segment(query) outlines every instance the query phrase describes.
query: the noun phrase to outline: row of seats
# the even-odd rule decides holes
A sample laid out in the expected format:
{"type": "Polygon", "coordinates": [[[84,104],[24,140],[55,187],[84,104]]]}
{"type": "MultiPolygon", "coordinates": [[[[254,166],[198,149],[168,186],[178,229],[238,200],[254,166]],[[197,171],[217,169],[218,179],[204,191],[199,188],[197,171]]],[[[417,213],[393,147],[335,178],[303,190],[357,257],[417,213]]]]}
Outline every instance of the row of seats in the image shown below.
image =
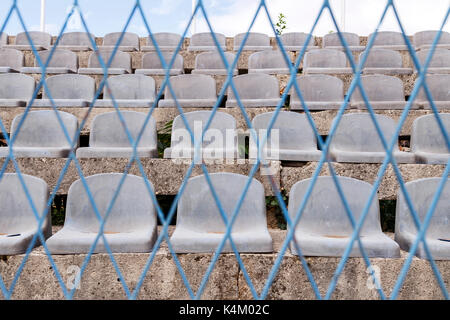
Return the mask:
{"type": "MultiPolygon", "coordinates": [[[[216,112],[207,130],[204,129],[212,115],[212,111],[194,111],[176,117],[172,125],[171,146],[164,151],[164,158],[193,158],[195,149],[189,132],[186,128],[185,121],[197,139],[204,135],[200,153],[204,159],[236,159],[238,152],[236,121],[233,116],[222,112],[216,112]]],[[[11,137],[15,137],[13,152],[16,157],[68,157],[72,147],[65,136],[54,110],[30,111],[19,130],[23,114],[16,117],[12,122],[11,137]]],[[[355,163],[383,163],[386,153],[370,115],[366,113],[352,113],[343,115],[330,145],[329,156],[332,161],[355,163]]],[[[318,150],[316,137],[305,114],[282,111],[278,114],[267,142],[261,150],[261,157],[270,160],[295,161],[319,161],[323,152],[318,150]]],[[[80,158],[130,158],[133,150],[130,141],[117,112],[110,112],[98,115],[92,121],[90,133],[89,147],[78,148],[75,155],[80,158]]],[[[414,120],[411,139],[412,152],[401,152],[397,144],[393,150],[393,157],[400,163],[410,163],[447,164],[450,154],[444,136],[440,130],[434,115],[425,115],[414,120]]],[[[137,155],[141,157],[157,157],[157,136],[155,120],[142,113],[130,111],[121,111],[122,117],[132,138],[136,139],[142,129],[146,124],[137,148],[137,155]]],[[[254,138],[258,135],[260,144],[264,139],[275,112],[259,114],[251,121],[255,132],[250,135],[250,159],[258,158],[258,147],[254,138]]],[[[395,135],[397,125],[393,119],[382,115],[374,115],[388,144],[395,135]]],[[[76,136],[78,127],[77,118],[69,113],[59,112],[59,116],[66,128],[68,136],[73,140],[76,136]]],[[[439,114],[448,136],[450,130],[450,114],[439,114]]],[[[10,152],[9,147],[1,147],[0,157],[7,157],[10,152]]]]}
{"type": "MultiPolygon", "coordinates": [[[[90,54],[87,68],[78,68],[78,56],[72,51],[60,49],[56,49],[52,54],[51,50],[39,51],[39,57],[43,65],[51,58],[46,69],[46,74],[58,74],[73,73],[99,75],[105,74],[96,52],[90,54]]],[[[324,74],[352,74],[353,70],[349,66],[347,57],[344,52],[332,49],[315,49],[306,53],[302,69],[305,74],[319,73],[324,74]]],[[[397,51],[385,49],[372,49],[362,71],[365,74],[374,74],[404,75],[413,74],[413,68],[404,68],[401,54],[397,51]]],[[[248,73],[258,72],[270,74],[290,74],[290,69],[292,62],[287,63],[281,51],[268,50],[251,53],[248,62],[248,73]]],[[[14,49],[4,49],[0,50],[0,73],[19,72],[29,74],[42,74],[42,69],[36,59],[33,67],[24,67],[24,56],[22,52],[14,49]]],[[[227,75],[227,69],[219,52],[214,51],[200,53],[196,56],[195,67],[191,72],[196,74],[227,75]]],[[[166,70],[161,62],[160,56],[155,52],[143,54],[141,68],[135,70],[135,74],[154,75],[166,75],[166,70]]],[[[427,71],[429,73],[450,73],[450,50],[444,49],[435,49],[427,71]]],[[[132,60],[130,54],[121,51],[117,51],[107,71],[109,75],[132,73],[132,60]]],[[[184,73],[184,60],[181,55],[177,54],[168,75],[178,75],[184,73]]],[[[112,50],[99,49],[99,52],[106,66],[113,52],[112,50]]],[[[421,65],[425,63],[430,50],[418,51],[417,56],[421,65]]],[[[161,53],[168,68],[173,57],[173,52],[166,51],[161,53]]],[[[225,51],[224,56],[229,66],[234,62],[236,55],[225,51]]],[[[237,75],[238,70],[234,69],[232,74],[237,75]]],[[[360,58],[366,53],[362,51],[360,58]]]]}
{"type": "MultiPolygon", "coordinates": [[[[158,101],[158,107],[214,107],[218,101],[216,80],[211,75],[195,74],[185,74],[170,77],[170,84],[165,87],[164,98],[158,101]]],[[[157,97],[155,80],[149,76],[132,74],[112,76],[104,87],[102,99],[96,99],[94,107],[113,107],[115,100],[120,107],[152,107],[157,97]]],[[[46,81],[47,90],[43,90],[42,99],[34,99],[33,107],[52,107],[49,91],[56,107],[88,107],[93,103],[96,91],[95,79],[87,75],[68,74],[51,76],[46,81]]],[[[314,74],[300,76],[296,79],[307,107],[311,110],[339,109],[344,101],[344,82],[335,76],[314,74]]],[[[275,76],[259,73],[250,73],[233,77],[233,81],[243,107],[276,107],[281,101],[279,82],[275,76]]],[[[406,104],[403,81],[397,77],[384,75],[365,75],[360,77],[365,92],[373,109],[403,109],[406,104]]],[[[0,107],[23,107],[29,104],[35,92],[36,83],[33,77],[27,75],[11,73],[12,74],[0,74],[0,107]]],[[[435,74],[427,76],[427,83],[437,109],[450,108],[450,90],[449,92],[450,75],[435,74]]],[[[365,109],[366,105],[359,88],[356,88],[350,100],[348,108],[358,108],[365,109]]],[[[430,104],[422,88],[412,105],[412,109],[430,108],[430,104]]],[[[290,92],[290,106],[292,110],[304,110],[303,105],[294,86],[290,92]]],[[[232,86],[228,86],[225,107],[240,107],[239,103],[235,96],[232,86]]]]}
{"type": "MultiPolygon", "coordinates": [[[[113,48],[118,42],[120,51],[156,51],[152,39],[156,41],[160,50],[176,50],[182,40],[179,34],[165,32],[161,33],[154,33],[153,37],[147,37],[147,45],[140,48],[139,35],[128,32],[115,32],[104,35],[102,47],[113,48]]],[[[246,38],[244,50],[258,51],[272,48],[269,36],[261,33],[251,32],[238,34],[234,38],[234,50],[238,51],[246,38]]],[[[95,41],[95,37],[84,32],[68,32],[61,36],[58,46],[74,51],[87,51],[93,48],[92,41],[95,41]]],[[[398,32],[380,31],[376,36],[374,45],[397,50],[408,50],[402,33],[398,32]]],[[[217,46],[210,32],[194,34],[190,39],[189,51],[204,51],[215,50],[217,46]]],[[[300,51],[306,43],[309,35],[301,32],[290,32],[280,36],[281,41],[287,51],[300,51]]],[[[416,33],[413,37],[413,42],[416,50],[430,48],[438,32],[431,30],[416,33]]],[[[28,34],[37,50],[47,49],[51,46],[52,36],[48,33],[31,30],[28,34]]],[[[21,50],[32,50],[27,36],[24,32],[17,34],[14,44],[7,44],[7,34],[0,34],[0,42],[2,46],[14,48],[21,50]]],[[[362,51],[365,47],[360,44],[360,39],[357,34],[348,32],[340,32],[351,51],[362,51]]],[[[337,48],[342,50],[342,43],[338,33],[330,33],[323,37],[322,48],[337,48]]],[[[440,38],[439,47],[450,48],[450,33],[443,31],[440,38]]],[[[216,39],[222,50],[226,51],[226,36],[215,32],[216,39]]],[[[310,37],[308,48],[319,48],[314,45],[314,37],[310,37]]],[[[371,33],[369,40],[375,35],[371,33]]]]}
{"type": "MultiPolygon", "coordinates": [[[[84,179],[91,193],[98,212],[94,209],[87,195],[84,184],[81,180],[75,181],[69,189],[64,227],[52,236],[50,213],[46,217],[41,229],[51,254],[84,254],[89,252],[99,231],[100,224],[98,215],[107,219],[102,231],[112,253],[128,253],[151,252],[157,237],[157,215],[150,193],[151,183],[147,185],[142,177],[127,174],[112,208],[106,217],[106,212],[123,176],[119,173],[93,175],[84,179]]],[[[214,252],[224,237],[226,230],[226,222],[231,219],[248,180],[247,176],[230,173],[212,173],[209,178],[224,211],[220,212],[204,175],[189,179],[185,189],[178,202],[176,228],[170,240],[175,253],[193,253],[214,252]]],[[[304,256],[341,256],[349,242],[353,228],[332,177],[318,177],[295,230],[295,240],[291,242],[291,252],[298,255],[298,247],[304,256]]],[[[38,224],[17,174],[5,174],[0,182],[0,196],[3,204],[0,208],[0,255],[13,255],[25,252],[37,230],[38,224]]],[[[359,235],[366,254],[370,257],[400,258],[400,249],[409,250],[418,233],[402,193],[399,192],[396,216],[395,242],[382,232],[378,199],[373,199],[359,235]]],[[[260,182],[253,178],[232,227],[231,236],[239,252],[273,252],[273,243],[267,227],[264,188],[260,182]]],[[[450,217],[450,184],[446,183],[426,234],[427,245],[435,260],[450,260],[450,245],[448,235],[448,221],[450,217]]],[[[337,180],[356,221],[360,219],[373,188],[371,184],[352,178],[338,176],[337,180]]],[[[428,178],[409,182],[404,185],[422,222],[442,178],[428,178]]],[[[46,182],[36,177],[22,175],[39,217],[47,212],[48,190],[46,182]]],[[[291,189],[288,209],[290,219],[294,222],[311,181],[307,179],[296,183],[291,189]]],[[[107,253],[105,240],[101,237],[92,252],[97,253],[107,253]]],[[[362,256],[356,241],[349,256],[354,257],[362,256]]],[[[422,258],[427,258],[422,244],[415,254],[422,258]]],[[[233,252],[228,240],[222,252],[233,252]]]]}

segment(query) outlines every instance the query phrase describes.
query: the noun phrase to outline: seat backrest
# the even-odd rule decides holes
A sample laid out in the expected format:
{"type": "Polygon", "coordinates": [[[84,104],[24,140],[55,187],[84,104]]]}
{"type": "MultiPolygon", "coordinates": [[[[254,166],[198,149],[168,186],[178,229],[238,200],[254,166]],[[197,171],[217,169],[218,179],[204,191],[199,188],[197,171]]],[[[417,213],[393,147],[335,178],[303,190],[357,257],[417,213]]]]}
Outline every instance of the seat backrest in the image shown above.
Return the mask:
{"type": "MultiPolygon", "coordinates": [[[[339,102],[344,100],[344,86],[343,81],[336,77],[327,75],[314,74],[316,75],[306,75],[297,77],[297,82],[302,94],[305,101],[312,102],[339,102]]],[[[294,87],[291,91],[291,97],[292,101],[298,101],[300,100],[297,93],[294,87]]]]}
{"type": "MultiPolygon", "coordinates": [[[[128,148],[132,146],[129,140],[123,125],[120,120],[119,116],[116,111],[97,115],[93,120],[91,127],[91,131],[89,143],[89,147],[109,147],[118,148],[116,147],[128,148]]],[[[130,111],[120,111],[131,137],[136,140],[144,125],[147,116],[145,113],[130,111]]],[[[142,135],[138,147],[157,147],[157,142],[156,123],[154,118],[150,118],[142,135]]]]}
{"type": "MultiPolygon", "coordinates": [[[[262,33],[250,32],[245,44],[244,48],[247,46],[255,46],[255,47],[259,46],[263,47],[270,46],[270,39],[268,35],[262,33]]],[[[234,46],[236,47],[240,47],[247,33],[239,33],[241,34],[237,34],[234,38],[234,46]]]]}
{"type": "MultiPolygon", "coordinates": [[[[423,31],[415,33],[413,39],[414,37],[414,45],[418,48],[424,45],[432,45],[437,35],[438,31],[436,30],[425,30],[427,31],[423,31]]],[[[445,31],[442,31],[438,44],[450,44],[450,33],[445,31]]]]}
{"type": "MultiPolygon", "coordinates": [[[[279,85],[277,78],[274,76],[262,73],[252,73],[236,76],[233,79],[236,88],[239,95],[240,99],[275,99],[280,98],[279,85]]],[[[228,89],[228,99],[232,100],[236,99],[232,90],[230,86],[228,89]]]]}
{"type": "MultiPolygon", "coordinates": [[[[325,48],[331,46],[343,46],[343,45],[339,37],[338,33],[334,32],[336,33],[332,33],[324,35],[323,40],[323,47],[325,48]]],[[[360,42],[359,37],[357,34],[348,32],[340,32],[347,43],[348,46],[360,46],[360,42]]]]}
{"type": "MultiPolygon", "coordinates": [[[[179,44],[181,40],[181,35],[174,33],[162,32],[160,33],[154,33],[153,36],[158,45],[158,47],[173,47],[174,50],[179,44]]],[[[149,36],[148,39],[148,45],[154,47],[152,40],[149,36]]]]}
{"type": "MultiPolygon", "coordinates": [[[[78,59],[77,54],[69,50],[59,49],[54,50],[54,51],[49,64],[48,67],[55,67],[68,68],[74,70],[78,70],[78,59]]],[[[39,55],[43,64],[45,64],[50,56],[51,50],[39,51],[39,55]]],[[[38,67],[40,66],[35,58],[35,66],[38,67]]]]}
{"type": "MultiPolygon", "coordinates": [[[[306,42],[307,38],[309,34],[301,32],[288,32],[290,33],[285,33],[280,36],[281,40],[284,46],[304,46],[306,42]]],[[[308,44],[308,46],[314,45],[314,37],[311,37],[310,41],[308,44]]]]}
{"type": "MultiPolygon", "coordinates": [[[[403,34],[401,32],[385,31],[379,31],[377,34],[373,44],[375,46],[391,46],[406,45],[406,44],[403,38],[403,34]]],[[[375,35],[374,33],[371,33],[368,38],[368,42],[372,41],[371,40],[375,35]]]]}
{"type": "MultiPolygon", "coordinates": [[[[307,234],[319,235],[332,238],[351,235],[353,229],[345,207],[332,177],[328,176],[320,176],[317,180],[307,201],[296,230],[301,230],[307,234]]],[[[346,199],[355,221],[358,222],[369,199],[373,186],[367,182],[347,177],[337,176],[342,192],[346,199]]],[[[312,179],[307,179],[298,182],[292,187],[289,196],[289,204],[288,209],[290,218],[294,220],[300,208],[312,179]]],[[[361,236],[374,234],[382,232],[380,223],[379,210],[379,204],[376,195],[372,200],[369,210],[360,233],[361,236]]]]}
{"type": "Polygon", "coordinates": [[[8,41],[8,35],[6,33],[2,32],[0,34],[0,47],[5,46],[3,45],[7,45],[8,41]]]}
{"type": "Polygon", "coordinates": [[[24,56],[22,52],[18,50],[6,48],[2,48],[1,50],[0,48],[0,67],[9,67],[16,70],[20,70],[23,67],[24,63],[24,56]]]}
{"type": "MultiPolygon", "coordinates": [[[[12,173],[5,173],[0,181],[0,201],[2,204],[0,207],[0,233],[5,234],[15,234],[27,231],[36,231],[38,224],[29,200],[19,179],[18,174],[12,173]]],[[[43,180],[29,175],[21,174],[22,178],[37,212],[41,217],[46,210],[49,193],[47,183],[43,180]]]]}
{"type": "MultiPolygon", "coordinates": [[[[403,62],[401,54],[397,51],[385,49],[376,48],[372,48],[370,51],[365,64],[364,67],[371,68],[402,68],[403,62]]],[[[360,55],[360,61],[365,53],[367,52],[362,52],[360,55]]]]}
{"type": "MultiPolygon", "coordinates": [[[[412,152],[417,152],[444,153],[450,153],[443,134],[438,124],[434,114],[418,117],[413,123],[411,137],[411,146],[412,152]]],[[[450,113],[440,113],[439,116],[447,132],[447,135],[450,136],[450,113]]]]}
{"type": "MultiPolygon", "coordinates": [[[[335,150],[355,152],[385,152],[380,138],[377,132],[369,113],[352,113],[343,115],[331,143],[330,148],[331,151],[335,150]]],[[[375,117],[388,145],[395,135],[396,124],[394,120],[387,116],[375,114],[375,117]]]]}
{"type": "MultiPolygon", "coordinates": [[[[204,47],[208,46],[212,47],[216,47],[216,45],[213,38],[211,33],[209,32],[202,32],[204,33],[199,33],[193,34],[190,40],[190,47],[204,47]]],[[[226,46],[226,39],[225,35],[219,33],[215,33],[215,36],[221,48],[226,46]]]]}
{"type": "MultiPolygon", "coordinates": [[[[433,53],[429,66],[429,68],[450,68],[450,50],[444,49],[436,48],[433,53]]],[[[417,52],[417,56],[419,61],[422,66],[424,65],[426,61],[430,51],[430,49],[423,49],[417,52]]]]}
{"type": "MultiPolygon", "coordinates": [[[[280,149],[299,150],[317,150],[317,141],[313,130],[307,119],[305,114],[301,114],[293,112],[284,111],[280,111],[274,124],[271,130],[278,130],[277,136],[279,137],[278,146],[280,149]]],[[[264,135],[261,134],[260,130],[267,130],[270,123],[275,113],[273,112],[267,112],[269,113],[258,114],[252,121],[252,125],[260,139],[265,138],[266,131],[263,131],[264,135]]],[[[274,131],[272,132],[267,141],[267,146],[273,147],[272,140],[274,131]]],[[[253,135],[250,135],[250,139],[253,140],[253,135]]]]}
{"type": "MultiPolygon", "coordinates": [[[[56,115],[54,110],[41,110],[37,111],[29,111],[19,131],[17,131],[20,122],[24,115],[23,113],[14,118],[11,127],[11,137],[17,134],[13,147],[57,148],[68,148],[72,147],[72,144],[68,142],[57,116],[56,115]]],[[[72,140],[76,137],[78,126],[78,120],[74,115],[61,111],[57,111],[63,123],[71,140],[72,140]]]]}
{"type": "MultiPolygon", "coordinates": [[[[227,130],[232,130],[233,132],[236,128],[236,121],[233,116],[223,112],[216,112],[207,131],[204,136],[203,144],[204,148],[213,142],[215,146],[219,145],[225,148],[226,146],[227,130]]],[[[179,115],[173,120],[171,140],[171,148],[187,149],[195,147],[194,146],[191,141],[191,136],[188,131],[181,115],[179,115]]],[[[194,111],[185,113],[184,115],[191,131],[197,139],[201,139],[201,136],[212,114],[212,111],[194,111]]]]}
{"type": "MultiPolygon", "coordinates": [[[[124,52],[117,50],[111,63],[110,68],[122,68],[127,70],[131,73],[131,57],[129,53],[124,52]]],[[[96,52],[94,52],[89,56],[88,65],[89,68],[102,68],[96,52]]],[[[102,58],[105,65],[106,66],[114,50],[104,49],[100,48],[98,51],[102,58]]]]}
{"type": "Polygon", "coordinates": [[[285,68],[289,68],[293,65],[289,60],[289,66],[286,62],[283,55],[280,51],[276,50],[266,50],[251,54],[249,58],[248,67],[250,69],[264,69],[285,68]]]}
{"type": "Polygon", "coordinates": [[[347,65],[347,60],[346,56],[344,52],[338,50],[328,49],[314,49],[316,50],[311,50],[305,54],[304,63],[304,68],[345,68],[347,65]]]}
{"type": "MultiPolygon", "coordinates": [[[[31,40],[35,46],[50,46],[51,44],[51,35],[47,33],[39,31],[28,31],[28,34],[31,39],[31,40]]],[[[16,35],[15,44],[18,45],[31,45],[28,40],[27,36],[25,32],[23,32],[16,35]]]]}
{"type": "MultiPolygon", "coordinates": [[[[128,46],[135,47],[137,50],[139,47],[139,37],[137,34],[129,32],[125,32],[121,41],[119,45],[120,46],[128,46]]],[[[114,33],[109,33],[104,36],[103,41],[103,45],[106,46],[116,46],[122,34],[122,32],[112,32],[114,33]]]]}
{"type": "MultiPolygon", "coordinates": [[[[426,78],[427,86],[430,91],[434,101],[450,101],[450,92],[449,88],[450,74],[428,74],[426,78]]],[[[417,101],[424,101],[429,102],[425,94],[425,91],[421,88],[417,97],[417,101]]]]}
{"type": "MultiPolygon", "coordinates": [[[[150,52],[143,55],[142,61],[142,69],[154,69],[158,70],[163,69],[161,61],[157,52],[150,52]]],[[[184,69],[184,61],[183,57],[179,54],[177,54],[173,65],[171,69],[184,69]]],[[[173,57],[173,52],[169,51],[162,51],[161,54],[164,59],[167,67],[171,61],[173,57]]]]}
{"type": "MultiPolygon", "coordinates": [[[[92,101],[95,95],[95,81],[93,78],[86,75],[70,74],[63,74],[49,77],[46,81],[50,92],[53,99],[81,99],[89,101],[92,101]]],[[[47,91],[44,89],[43,96],[44,99],[48,99],[47,91]]]]}
{"type": "MultiPolygon", "coordinates": [[[[87,46],[91,48],[92,48],[92,45],[89,36],[89,34],[85,32],[67,32],[62,35],[59,42],[60,45],[69,46],[87,46]]],[[[90,34],[90,36],[95,42],[95,36],[92,34],[90,34]]]]}
{"type": "MultiPolygon", "coordinates": [[[[375,75],[367,75],[361,77],[361,81],[368,99],[373,102],[382,101],[405,101],[405,97],[403,84],[402,80],[396,77],[392,76],[382,75],[377,74],[375,75]]],[[[359,102],[364,101],[360,92],[359,88],[356,88],[351,98],[351,102],[359,102]]]]}
{"type": "Polygon", "coordinates": [[[112,93],[114,99],[137,100],[144,100],[153,101],[155,98],[156,89],[155,80],[148,76],[137,74],[125,74],[121,75],[113,76],[108,79],[108,86],[109,87],[105,86],[104,91],[104,99],[111,99],[110,93],[112,93]]]}
{"type": "MultiPolygon", "coordinates": [[[[214,50],[210,52],[204,52],[197,55],[195,61],[195,69],[203,69],[216,70],[221,69],[225,70],[225,65],[220,54],[214,50]]],[[[234,62],[235,58],[235,54],[228,52],[224,52],[224,55],[230,67],[233,62],[234,62]]]]}
{"type": "MultiPolygon", "coordinates": [[[[104,231],[109,233],[122,232],[144,231],[154,227],[156,220],[155,208],[149,192],[143,178],[132,175],[127,175],[122,185],[106,222],[104,231]]],[[[86,190],[81,180],[77,180],[70,187],[68,193],[66,213],[66,217],[64,226],[76,230],[81,231],[98,233],[100,224],[91,202],[88,197],[86,190]]],[[[97,207],[99,214],[104,218],[114,196],[117,191],[120,181],[123,177],[123,173],[110,173],[106,174],[99,174],[88,177],[85,179],[97,207]]],[[[148,181],[152,189],[154,188],[148,181]]]]}
{"type": "MultiPolygon", "coordinates": [[[[430,208],[436,193],[437,193],[438,187],[442,180],[442,177],[428,178],[412,181],[404,184],[421,223],[423,223],[424,219],[430,208]]],[[[447,180],[432,217],[426,233],[426,238],[443,239],[449,239],[450,202],[450,179],[447,180]]],[[[405,199],[403,192],[399,191],[397,200],[396,211],[395,229],[396,233],[401,232],[403,233],[408,232],[412,234],[417,234],[418,232],[411,213],[405,199]]]]}
{"type": "Polygon", "coordinates": [[[35,88],[35,81],[33,77],[27,75],[15,73],[9,73],[7,74],[0,74],[0,99],[14,99],[29,100],[32,98],[35,88]]]}
{"type": "MultiPolygon", "coordinates": [[[[176,76],[170,78],[170,82],[171,84],[177,99],[217,99],[216,90],[216,85],[215,81],[213,77],[207,75],[195,74],[186,74],[182,75],[176,76]]],[[[167,85],[165,89],[165,99],[173,99],[170,91],[167,85]]]]}
{"type": "MultiPolygon", "coordinates": [[[[226,227],[208,184],[204,175],[190,178],[179,202],[177,212],[177,228],[181,228],[204,233],[225,233],[226,227]]],[[[264,189],[261,183],[254,178],[249,187],[232,228],[232,232],[242,232],[267,228],[264,189]]],[[[247,183],[249,178],[247,176],[231,173],[214,173],[209,175],[216,194],[228,219],[230,219],[237,205],[247,183]]]]}

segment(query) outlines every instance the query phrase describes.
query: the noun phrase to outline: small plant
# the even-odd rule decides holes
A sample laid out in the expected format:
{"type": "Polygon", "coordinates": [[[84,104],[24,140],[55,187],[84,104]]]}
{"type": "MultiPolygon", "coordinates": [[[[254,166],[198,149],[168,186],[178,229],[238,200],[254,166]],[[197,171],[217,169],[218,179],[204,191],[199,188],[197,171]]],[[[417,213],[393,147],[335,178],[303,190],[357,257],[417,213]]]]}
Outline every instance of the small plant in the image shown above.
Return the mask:
{"type": "Polygon", "coordinates": [[[286,16],[281,13],[280,13],[277,18],[278,20],[276,24],[276,28],[275,29],[278,36],[282,35],[282,34],[285,30],[287,27],[287,25],[286,16]]]}

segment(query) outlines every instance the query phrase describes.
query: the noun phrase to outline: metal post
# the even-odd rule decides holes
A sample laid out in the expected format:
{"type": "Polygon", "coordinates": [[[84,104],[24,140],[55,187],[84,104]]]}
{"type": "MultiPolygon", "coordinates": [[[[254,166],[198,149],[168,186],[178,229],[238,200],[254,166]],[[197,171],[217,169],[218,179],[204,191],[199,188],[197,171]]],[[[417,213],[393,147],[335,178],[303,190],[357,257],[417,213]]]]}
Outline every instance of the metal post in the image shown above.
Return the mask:
{"type": "MultiPolygon", "coordinates": [[[[192,34],[195,34],[196,33],[197,25],[196,17],[193,17],[192,26],[192,34]]],[[[192,15],[194,14],[196,6],[197,0],[192,0],[192,15]]]]}
{"type": "Polygon", "coordinates": [[[45,32],[45,0],[41,0],[41,8],[40,25],[40,30],[43,32],[45,32]]]}
{"type": "Polygon", "coordinates": [[[345,27],[346,13],[346,0],[341,0],[341,30],[344,31],[345,31],[345,27]]]}

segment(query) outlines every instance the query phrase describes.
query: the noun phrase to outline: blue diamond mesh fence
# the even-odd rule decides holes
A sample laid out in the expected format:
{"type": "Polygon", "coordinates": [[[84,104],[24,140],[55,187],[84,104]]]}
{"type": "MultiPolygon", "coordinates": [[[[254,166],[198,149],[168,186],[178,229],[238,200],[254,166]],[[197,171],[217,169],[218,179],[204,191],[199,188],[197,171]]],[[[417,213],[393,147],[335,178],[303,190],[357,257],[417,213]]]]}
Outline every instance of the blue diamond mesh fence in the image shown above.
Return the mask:
{"type": "Polygon", "coordinates": [[[449,16],[450,8],[445,12],[441,27],[434,40],[425,63],[421,65],[409,38],[406,34],[393,0],[387,1],[373,37],[369,38],[366,49],[357,64],[340,29],[328,0],[324,0],[303,47],[292,65],[288,52],[275,29],[266,0],[261,0],[234,60],[230,63],[215,33],[203,1],[199,0],[170,61],[165,60],[140,1],[135,2],[109,59],[105,60],[92,36],[79,3],[75,0],[51,49],[49,57],[45,62],[41,59],[29,33],[18,6],[19,0],[14,0],[0,29],[2,33],[15,13],[25,33],[42,74],[31,100],[24,109],[24,114],[13,135],[9,135],[2,119],[0,119],[0,128],[9,148],[9,153],[1,169],[0,182],[9,164],[13,165],[37,221],[39,231],[35,234],[13,279],[8,287],[0,274],[0,288],[4,298],[11,299],[19,279],[32,250],[37,242],[41,243],[65,298],[73,299],[76,289],[67,287],[46,243],[42,227],[70,165],[75,167],[100,226],[97,235],[81,265],[80,279],[84,274],[98,243],[103,242],[126,295],[130,299],[138,299],[145,279],[155,260],[157,252],[165,242],[191,299],[201,299],[209,280],[228,241],[244,278],[254,299],[267,299],[290,243],[295,246],[299,259],[317,299],[331,299],[339,279],[348,261],[355,243],[359,246],[363,259],[373,278],[380,299],[397,299],[417,248],[422,244],[435,277],[445,299],[450,298],[445,283],[427,244],[425,236],[434,212],[448,178],[449,162],[445,167],[439,186],[423,221],[418,216],[393,153],[398,143],[397,139],[419,92],[423,89],[448,149],[450,145],[449,137],[427,84],[426,73],[449,16]],[[288,227],[287,236],[284,240],[262,289],[258,292],[248,272],[232,236],[232,230],[255,175],[261,167],[269,168],[270,164],[262,158],[263,147],[269,138],[270,133],[291,91],[298,95],[304,112],[322,151],[321,155],[295,217],[291,218],[281,191],[270,175],[269,182],[288,227]],[[418,75],[416,83],[399,119],[395,134],[391,140],[387,140],[376,118],[375,113],[361,80],[361,74],[380,27],[389,11],[393,12],[418,75]],[[373,266],[360,238],[361,230],[388,166],[392,168],[418,232],[390,295],[384,292],[373,273],[373,266]],[[246,185],[233,211],[227,214],[214,188],[208,168],[202,159],[200,150],[206,133],[225,98],[227,90],[231,90],[236,98],[239,109],[258,146],[258,156],[250,171],[246,185]],[[329,148],[341,119],[349,106],[350,99],[355,90],[359,90],[384,148],[386,155],[379,170],[370,195],[361,213],[354,214],[344,194],[333,163],[329,156],[329,148]],[[88,35],[93,50],[98,56],[103,73],[101,81],[74,138],[70,136],[62,120],[46,81],[47,68],[71,18],[79,13],[84,30],[88,35]],[[295,240],[295,231],[323,167],[328,168],[353,229],[348,243],[325,293],[320,292],[318,284],[302,251],[295,240]],[[196,137],[178,100],[170,80],[170,72],[196,15],[203,17],[227,71],[226,79],[201,136],[196,137]],[[353,72],[353,78],[327,137],[321,136],[297,81],[297,74],[317,25],[328,11],[353,72]],[[287,85],[269,123],[266,135],[261,139],[253,129],[252,122],[242,102],[233,79],[233,74],[256,20],[259,15],[266,16],[289,72],[287,85]],[[129,287],[109,245],[105,233],[105,226],[129,171],[134,163],[137,167],[163,226],[134,288],[129,287]],[[111,65],[133,17],[140,18],[165,71],[165,76],[155,100],[149,109],[138,137],[134,140],[108,82],[108,69],[111,65]],[[197,290],[193,288],[171,243],[169,236],[169,226],[176,212],[177,206],[197,163],[199,163],[223,222],[227,228],[220,243],[215,251],[197,290]],[[75,153],[79,138],[97,100],[106,87],[133,151],[114,194],[105,212],[99,210],[75,153]],[[165,214],[159,204],[155,192],[137,152],[137,147],[165,90],[169,91],[195,148],[195,153],[169,211],[165,214]],[[46,93],[66,139],[72,147],[66,162],[50,195],[44,212],[40,212],[34,204],[13,150],[14,142],[41,89],[46,93]]]}

